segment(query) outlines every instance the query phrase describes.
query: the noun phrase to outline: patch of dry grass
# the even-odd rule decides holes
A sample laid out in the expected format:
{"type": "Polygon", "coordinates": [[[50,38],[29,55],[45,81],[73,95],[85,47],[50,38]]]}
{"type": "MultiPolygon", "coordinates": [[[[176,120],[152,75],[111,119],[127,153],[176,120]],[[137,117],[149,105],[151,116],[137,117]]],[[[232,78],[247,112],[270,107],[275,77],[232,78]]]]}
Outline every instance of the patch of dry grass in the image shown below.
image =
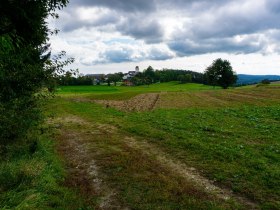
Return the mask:
{"type": "Polygon", "coordinates": [[[179,108],[212,107],[212,108],[219,107],[224,107],[246,105],[268,105],[273,104],[280,103],[280,89],[259,88],[259,89],[256,88],[252,89],[244,89],[226,90],[212,91],[190,92],[192,93],[186,92],[178,92],[161,94],[159,100],[157,104],[157,108],[179,108]]]}

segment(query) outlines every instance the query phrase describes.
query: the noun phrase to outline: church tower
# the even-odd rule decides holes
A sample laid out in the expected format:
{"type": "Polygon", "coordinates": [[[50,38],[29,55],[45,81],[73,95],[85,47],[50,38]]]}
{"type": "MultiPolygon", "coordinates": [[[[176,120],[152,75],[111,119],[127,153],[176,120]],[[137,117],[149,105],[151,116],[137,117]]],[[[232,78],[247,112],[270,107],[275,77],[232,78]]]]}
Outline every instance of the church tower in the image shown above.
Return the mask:
{"type": "Polygon", "coordinates": [[[139,66],[136,66],[135,69],[136,74],[139,73],[139,66]]]}

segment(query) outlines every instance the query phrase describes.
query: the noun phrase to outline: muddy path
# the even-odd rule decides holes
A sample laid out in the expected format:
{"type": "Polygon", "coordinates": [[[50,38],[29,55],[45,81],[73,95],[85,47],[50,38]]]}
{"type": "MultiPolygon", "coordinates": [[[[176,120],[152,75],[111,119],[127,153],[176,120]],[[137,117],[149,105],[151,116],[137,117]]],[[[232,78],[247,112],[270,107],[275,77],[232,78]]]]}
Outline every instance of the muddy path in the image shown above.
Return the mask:
{"type": "MultiPolygon", "coordinates": [[[[229,190],[215,185],[212,181],[204,177],[194,168],[188,166],[172,157],[156,146],[144,140],[140,140],[136,137],[122,133],[114,126],[89,122],[77,116],[70,116],[54,119],[51,123],[56,125],[59,124],[60,130],[58,151],[64,159],[68,174],[69,174],[65,184],[71,187],[78,188],[88,201],[89,205],[96,209],[131,209],[130,205],[124,202],[121,198],[121,194],[122,188],[118,186],[118,183],[107,183],[108,180],[114,180],[113,174],[104,173],[103,167],[114,154],[116,159],[131,156],[124,156],[130,154],[138,154],[141,158],[141,162],[149,163],[151,168],[158,168],[154,176],[165,176],[164,180],[168,179],[172,180],[174,176],[182,179],[181,185],[185,185],[191,189],[191,194],[196,194],[204,199],[212,200],[216,202],[237,202],[247,209],[258,209],[258,205],[244,197],[236,195],[229,190]]],[[[114,160],[112,160],[110,167],[114,166],[114,160]]],[[[134,176],[141,176],[138,171],[134,176]]],[[[133,168],[137,162],[131,164],[133,168]]],[[[176,192],[173,188],[172,193],[176,192]]],[[[229,206],[224,208],[231,209],[229,206]]]]}

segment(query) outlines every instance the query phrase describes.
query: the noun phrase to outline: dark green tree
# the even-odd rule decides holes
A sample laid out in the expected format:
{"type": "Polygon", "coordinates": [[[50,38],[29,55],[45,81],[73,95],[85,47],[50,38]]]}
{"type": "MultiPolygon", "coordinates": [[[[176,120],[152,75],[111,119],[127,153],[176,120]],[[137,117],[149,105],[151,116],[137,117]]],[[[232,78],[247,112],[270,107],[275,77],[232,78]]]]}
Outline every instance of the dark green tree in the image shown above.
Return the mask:
{"type": "Polygon", "coordinates": [[[229,61],[220,59],[219,57],[219,59],[214,60],[212,64],[208,67],[206,69],[204,74],[208,84],[215,86],[217,85],[222,87],[222,88],[226,89],[230,86],[236,83],[237,79],[237,75],[236,74],[233,70],[231,65],[229,61]]]}
{"type": "Polygon", "coordinates": [[[54,85],[55,77],[63,73],[63,67],[74,60],[60,60],[66,53],[62,53],[53,59],[50,59],[50,54],[48,40],[48,36],[57,31],[51,31],[48,27],[46,20],[49,16],[57,17],[54,11],[67,5],[68,0],[23,0],[19,1],[13,0],[1,0],[0,7],[0,143],[7,143],[19,137],[23,138],[30,128],[38,123],[41,117],[39,103],[42,95],[44,87],[50,91],[54,90],[54,85]]]}
{"type": "Polygon", "coordinates": [[[108,76],[108,80],[109,82],[113,82],[114,83],[114,87],[115,86],[118,84],[116,83],[122,80],[122,78],[121,74],[117,73],[113,74],[109,74],[108,76]]]}
{"type": "Polygon", "coordinates": [[[154,83],[155,77],[156,76],[155,73],[154,69],[150,66],[145,70],[144,69],[143,74],[145,78],[145,83],[149,85],[149,84],[154,83]]]}
{"type": "Polygon", "coordinates": [[[177,81],[180,81],[182,83],[188,83],[192,81],[192,75],[190,74],[186,74],[184,75],[179,75],[177,79],[179,80],[177,81]]]}
{"type": "Polygon", "coordinates": [[[135,85],[137,86],[146,84],[145,81],[145,77],[143,73],[141,72],[138,73],[138,74],[131,78],[131,82],[135,85]]]}
{"type": "Polygon", "coordinates": [[[261,82],[261,84],[265,84],[266,85],[271,83],[269,79],[263,79],[261,82]]]}

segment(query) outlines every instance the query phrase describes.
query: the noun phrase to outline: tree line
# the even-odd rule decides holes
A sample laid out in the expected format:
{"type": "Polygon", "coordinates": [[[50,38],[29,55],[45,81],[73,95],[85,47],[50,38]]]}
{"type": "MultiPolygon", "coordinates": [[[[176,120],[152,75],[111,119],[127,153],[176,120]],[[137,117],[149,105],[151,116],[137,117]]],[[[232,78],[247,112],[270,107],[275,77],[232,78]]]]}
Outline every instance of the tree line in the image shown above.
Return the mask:
{"type": "Polygon", "coordinates": [[[68,72],[64,75],[60,75],[60,76],[56,78],[56,83],[57,85],[68,86],[88,85],[92,85],[93,84],[93,80],[90,77],[79,74],[76,75],[78,76],[74,76],[74,74],[70,72],[68,72]]]}
{"type": "MultiPolygon", "coordinates": [[[[140,72],[136,75],[131,78],[132,83],[135,85],[142,85],[156,83],[161,82],[178,81],[182,83],[192,82],[199,83],[203,83],[204,79],[202,73],[186,70],[167,69],[159,70],[155,70],[150,66],[142,72],[140,72]]],[[[112,73],[98,78],[98,83],[94,82],[94,78],[90,76],[84,75],[80,75],[82,74],[76,76],[70,73],[67,73],[57,78],[57,84],[60,85],[90,85],[95,84],[106,83],[109,85],[114,84],[115,86],[117,82],[123,82],[124,73],[119,72],[117,73],[112,73]]]]}
{"type": "Polygon", "coordinates": [[[163,82],[178,81],[182,83],[192,82],[199,83],[203,83],[203,74],[201,73],[196,72],[188,70],[167,69],[159,70],[155,70],[150,66],[142,72],[139,72],[136,76],[132,78],[132,82],[136,85],[152,84],[153,83],[163,82]]]}
{"type": "MultiPolygon", "coordinates": [[[[140,85],[147,85],[155,83],[163,82],[178,81],[181,83],[188,83],[190,82],[216,86],[220,86],[225,89],[235,84],[237,80],[237,75],[233,70],[231,65],[229,61],[220,59],[213,60],[213,63],[207,67],[203,74],[201,73],[188,70],[167,69],[159,70],[155,70],[150,66],[142,72],[138,73],[129,79],[132,84],[137,86],[140,85]]],[[[94,84],[94,78],[87,76],[79,75],[75,77],[68,73],[57,78],[57,83],[60,85],[90,85],[94,84]]],[[[109,85],[112,83],[117,84],[117,82],[122,82],[124,74],[121,72],[105,75],[102,77],[98,78],[98,82],[95,84],[106,83],[109,85]]]]}

